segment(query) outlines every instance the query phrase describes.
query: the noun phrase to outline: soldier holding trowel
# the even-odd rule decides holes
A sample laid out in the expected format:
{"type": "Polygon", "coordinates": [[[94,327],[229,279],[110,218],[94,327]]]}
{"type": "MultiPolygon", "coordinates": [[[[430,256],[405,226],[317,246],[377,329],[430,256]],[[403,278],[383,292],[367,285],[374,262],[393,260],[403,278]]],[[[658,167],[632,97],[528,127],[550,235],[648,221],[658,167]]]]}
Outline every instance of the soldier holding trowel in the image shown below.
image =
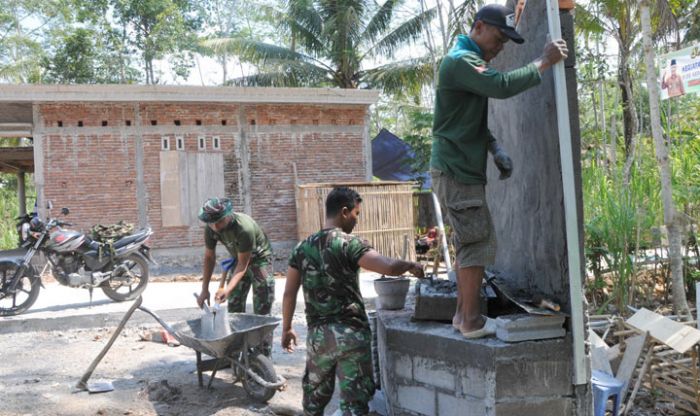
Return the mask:
{"type": "Polygon", "coordinates": [[[512,162],[489,131],[487,120],[489,98],[508,98],[539,84],[544,71],[567,56],[568,50],[564,40],[556,40],[545,45],[542,56],[526,66],[509,72],[500,73],[489,66],[489,62],[498,55],[509,40],[521,44],[525,40],[515,31],[514,12],[503,6],[493,4],[484,6],[477,12],[469,35],[459,35],[455,46],[443,59],[440,66],[435,101],[431,163],[433,189],[439,199],[442,211],[453,230],[456,253],[455,270],[457,268],[458,304],[452,325],[469,339],[495,334],[495,322],[480,315],[479,294],[485,266],[495,262],[496,236],[485,196],[487,153],[491,153],[503,180],[512,174],[512,162]]]}
{"type": "Polygon", "coordinates": [[[325,407],[333,394],[336,375],[340,385],[340,409],[343,415],[367,415],[368,405],[374,392],[370,343],[371,337],[368,319],[359,286],[359,268],[394,276],[408,271],[419,277],[423,277],[423,268],[419,263],[390,259],[379,254],[366,242],[350,234],[358,220],[362,199],[358,193],[348,188],[335,188],[329,194],[326,201],[326,223],[323,229],[307,238],[296,246],[290,257],[283,303],[282,347],[287,351],[293,351],[297,336],[291,325],[299,286],[303,287],[306,317],[308,327],[306,368],[302,384],[304,415],[322,415],[325,407]]]}
{"type": "MultiPolygon", "coordinates": [[[[274,301],[274,281],[272,265],[272,250],[269,240],[259,225],[248,215],[233,211],[232,201],[225,198],[211,198],[205,202],[199,212],[198,218],[207,224],[204,237],[205,245],[202,291],[196,301],[201,308],[204,302],[209,302],[209,284],[216,261],[215,247],[220,241],[236,261],[232,272],[226,273],[231,277],[223,289],[216,291],[215,302],[222,303],[228,299],[228,311],[235,313],[245,312],[246,299],[251,286],[253,290],[253,313],[261,315],[269,315],[274,301]]],[[[264,353],[269,356],[271,352],[270,346],[266,345],[264,353]]]]}

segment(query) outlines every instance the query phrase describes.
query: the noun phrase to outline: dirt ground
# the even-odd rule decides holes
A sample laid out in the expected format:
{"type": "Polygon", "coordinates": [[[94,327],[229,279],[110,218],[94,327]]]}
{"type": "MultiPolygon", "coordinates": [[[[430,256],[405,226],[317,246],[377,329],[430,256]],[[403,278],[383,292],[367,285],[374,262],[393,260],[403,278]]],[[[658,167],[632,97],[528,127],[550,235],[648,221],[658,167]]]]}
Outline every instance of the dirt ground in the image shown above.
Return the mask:
{"type": "MultiPolygon", "coordinates": [[[[301,408],[301,381],[306,350],[302,344],[293,354],[283,353],[278,345],[274,346],[273,356],[276,372],[289,380],[287,389],[276,394],[267,406],[250,401],[240,383],[233,385],[231,370],[219,370],[210,390],[199,388],[195,369],[196,360],[194,351],[184,346],[169,347],[165,344],[140,340],[139,332],[156,326],[147,327],[126,328],[94,372],[91,380],[105,379],[113,381],[115,391],[92,395],[86,392],[73,393],[73,387],[110,337],[111,329],[104,328],[58,332],[19,333],[0,336],[0,389],[3,393],[0,402],[0,415],[231,415],[294,414],[301,408]]],[[[304,325],[297,322],[294,326],[299,333],[304,333],[304,325]]]]}
{"type": "MultiPolygon", "coordinates": [[[[109,393],[91,394],[84,392],[74,392],[74,386],[109,339],[114,328],[77,329],[66,331],[28,332],[0,335],[0,392],[0,415],[192,415],[293,415],[301,412],[301,386],[306,350],[302,341],[294,353],[284,353],[279,345],[280,327],[276,327],[273,359],[277,373],[288,380],[286,389],[275,394],[268,404],[261,404],[249,399],[241,384],[232,384],[233,378],[230,370],[219,370],[210,390],[198,386],[195,351],[184,346],[170,347],[162,343],[141,340],[140,334],[151,332],[159,327],[155,320],[152,325],[137,326],[128,324],[92,375],[91,381],[102,379],[111,380],[115,389],[109,393]]],[[[293,325],[303,342],[306,335],[305,321],[302,312],[296,312],[293,325]]],[[[327,407],[328,415],[337,410],[337,396],[327,407]]],[[[164,276],[160,279],[174,281],[190,280],[194,277],[184,275],[178,279],[164,276]]],[[[273,313],[281,317],[280,305],[276,302],[273,313]]],[[[205,373],[205,385],[210,373],[205,373]]]]}

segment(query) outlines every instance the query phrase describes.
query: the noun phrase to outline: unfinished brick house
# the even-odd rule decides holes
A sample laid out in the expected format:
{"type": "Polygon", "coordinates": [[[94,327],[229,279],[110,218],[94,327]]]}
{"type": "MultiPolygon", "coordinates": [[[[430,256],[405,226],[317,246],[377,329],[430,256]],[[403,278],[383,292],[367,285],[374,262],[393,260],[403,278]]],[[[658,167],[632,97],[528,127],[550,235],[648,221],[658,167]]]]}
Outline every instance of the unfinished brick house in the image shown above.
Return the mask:
{"type": "Polygon", "coordinates": [[[122,220],[153,228],[152,247],[170,252],[200,250],[203,244],[202,226],[195,214],[203,200],[210,196],[225,195],[234,199],[236,209],[251,215],[260,223],[276,246],[287,247],[296,241],[295,184],[338,181],[363,181],[371,179],[371,151],[368,129],[368,107],[377,100],[378,92],[363,90],[104,85],[51,86],[4,85],[0,89],[0,135],[4,129],[33,138],[34,180],[40,207],[46,199],[53,201],[55,207],[69,207],[75,228],[85,230],[96,223],[111,223],[122,220]]]}

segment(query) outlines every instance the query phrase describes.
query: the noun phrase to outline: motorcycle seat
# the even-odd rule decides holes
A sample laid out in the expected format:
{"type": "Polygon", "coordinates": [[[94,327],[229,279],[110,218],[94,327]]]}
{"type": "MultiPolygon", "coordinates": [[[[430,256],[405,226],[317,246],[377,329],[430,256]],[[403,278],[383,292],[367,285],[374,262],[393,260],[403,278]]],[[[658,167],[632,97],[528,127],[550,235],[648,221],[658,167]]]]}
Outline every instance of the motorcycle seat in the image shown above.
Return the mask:
{"type": "Polygon", "coordinates": [[[133,234],[124,237],[116,241],[113,245],[115,249],[123,247],[128,245],[134,242],[145,238],[148,234],[149,230],[147,229],[143,229],[133,234]]]}

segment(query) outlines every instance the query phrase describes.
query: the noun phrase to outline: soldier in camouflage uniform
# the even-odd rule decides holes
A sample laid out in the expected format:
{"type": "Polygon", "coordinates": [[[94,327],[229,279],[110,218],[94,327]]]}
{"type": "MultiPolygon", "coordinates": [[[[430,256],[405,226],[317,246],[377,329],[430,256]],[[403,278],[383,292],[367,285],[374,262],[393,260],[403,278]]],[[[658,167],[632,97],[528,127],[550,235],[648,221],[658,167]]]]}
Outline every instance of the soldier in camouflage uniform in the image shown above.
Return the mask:
{"type": "MultiPolygon", "coordinates": [[[[228,311],[234,313],[245,313],[246,299],[251,286],[253,291],[253,313],[261,315],[269,315],[274,301],[274,281],[272,263],[272,251],[270,243],[264,232],[250,216],[242,213],[234,212],[231,201],[224,198],[212,198],[207,200],[199,212],[198,218],[207,224],[204,237],[205,248],[202,291],[197,300],[199,306],[209,301],[209,284],[215,264],[215,250],[217,243],[221,242],[236,261],[235,267],[229,274],[229,280],[225,287],[216,292],[215,301],[222,304],[228,298],[228,311]]],[[[271,352],[271,342],[264,347],[264,353],[269,356],[271,352]]]]}
{"type": "Polygon", "coordinates": [[[375,387],[372,377],[371,338],[369,324],[358,282],[360,267],[383,274],[398,275],[408,271],[419,276],[423,275],[422,264],[387,258],[379,254],[366,242],[350,234],[357,222],[362,200],[358,193],[348,188],[335,188],[328,196],[326,203],[327,217],[325,227],[297,245],[290,257],[283,303],[283,323],[282,346],[288,352],[294,351],[297,335],[291,326],[299,287],[303,287],[306,309],[306,318],[308,327],[306,368],[303,380],[303,406],[305,415],[322,415],[325,407],[333,394],[336,375],[339,380],[340,390],[340,408],[343,415],[364,415],[368,413],[368,402],[372,398],[375,387]]]}

